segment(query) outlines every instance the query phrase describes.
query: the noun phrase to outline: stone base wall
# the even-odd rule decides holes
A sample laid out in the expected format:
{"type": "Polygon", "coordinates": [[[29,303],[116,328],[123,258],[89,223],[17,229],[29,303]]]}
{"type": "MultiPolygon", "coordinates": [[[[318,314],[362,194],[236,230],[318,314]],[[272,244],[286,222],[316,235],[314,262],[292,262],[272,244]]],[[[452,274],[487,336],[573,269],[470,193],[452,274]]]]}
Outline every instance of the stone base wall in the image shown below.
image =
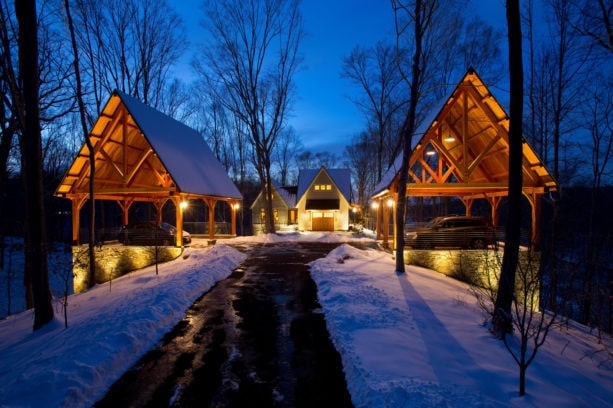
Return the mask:
{"type": "MultiPolygon", "coordinates": [[[[497,290],[500,274],[503,254],[503,250],[462,250],[458,249],[440,250],[404,250],[404,259],[406,264],[424,267],[476,286],[493,290],[497,290]]],[[[531,283],[538,282],[538,275],[540,267],[540,252],[519,251],[519,270],[526,271],[527,281],[531,283]]],[[[516,272],[516,294],[521,295],[523,286],[521,273],[516,272]]],[[[534,296],[538,296],[538,288],[534,288],[536,292],[534,296]]],[[[538,299],[534,298],[534,304],[538,305],[538,299]]]]}
{"type": "MultiPolygon", "coordinates": [[[[106,282],[124,275],[132,271],[152,265],[156,263],[156,257],[158,263],[165,262],[175,259],[182,254],[182,248],[162,246],[158,247],[140,246],[104,246],[99,248],[95,248],[95,262],[96,266],[95,279],[97,284],[106,282]]],[[[87,244],[80,246],[73,246],[73,269],[74,277],[73,281],[74,293],[84,292],[88,287],[88,277],[89,255],[87,244]]]]}

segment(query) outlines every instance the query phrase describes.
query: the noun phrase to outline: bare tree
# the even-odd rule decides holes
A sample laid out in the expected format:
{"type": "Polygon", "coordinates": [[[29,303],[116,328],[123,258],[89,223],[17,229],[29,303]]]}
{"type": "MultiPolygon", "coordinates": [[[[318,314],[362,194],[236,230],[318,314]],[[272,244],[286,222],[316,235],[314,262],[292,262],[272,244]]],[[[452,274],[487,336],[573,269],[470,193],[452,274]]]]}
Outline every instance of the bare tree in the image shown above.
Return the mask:
{"type": "Polygon", "coordinates": [[[494,309],[493,326],[494,332],[504,339],[505,335],[512,330],[511,308],[514,296],[515,276],[518,263],[518,256],[520,240],[522,186],[522,162],[523,152],[522,148],[523,140],[522,132],[523,114],[523,70],[522,47],[521,18],[519,7],[519,0],[507,0],[507,17],[509,52],[510,105],[509,146],[509,160],[508,171],[509,175],[508,200],[508,219],[505,231],[505,245],[498,290],[494,309]]]}
{"type": "Polygon", "coordinates": [[[338,160],[337,156],[333,153],[328,151],[315,152],[315,156],[317,163],[316,167],[335,168],[338,160]]]}
{"type": "Polygon", "coordinates": [[[406,108],[408,101],[402,77],[397,67],[397,59],[403,63],[406,58],[404,49],[398,49],[397,56],[393,45],[387,45],[382,42],[378,42],[372,49],[357,46],[343,60],[341,75],[360,87],[363,93],[362,97],[354,98],[353,101],[371,123],[372,130],[371,134],[374,138],[376,175],[377,182],[381,180],[382,175],[386,168],[394,159],[393,149],[397,145],[399,121],[397,118],[406,108]]]}
{"type": "Polygon", "coordinates": [[[550,331],[556,320],[556,314],[549,314],[540,311],[541,277],[532,258],[533,254],[531,251],[528,255],[528,260],[525,265],[518,265],[518,293],[515,297],[511,314],[513,326],[517,332],[517,336],[503,336],[504,344],[519,367],[519,395],[524,396],[526,392],[526,371],[535,358],[539,349],[544,343],[550,331]]]}
{"type": "Polygon", "coordinates": [[[439,7],[438,0],[418,0],[410,1],[390,0],[394,12],[396,36],[397,66],[404,80],[410,88],[409,101],[406,116],[400,131],[400,135],[402,150],[402,161],[399,174],[395,221],[396,225],[396,273],[405,273],[404,258],[404,235],[405,211],[407,199],[406,192],[408,177],[409,161],[412,150],[412,141],[415,131],[417,119],[417,110],[426,69],[426,62],[424,44],[427,40],[427,35],[433,23],[433,19],[439,7]],[[402,63],[398,58],[402,57],[400,42],[407,34],[411,38],[413,53],[410,73],[404,72],[402,63]]]}
{"type": "Polygon", "coordinates": [[[165,0],[108,0],[102,1],[76,0],[74,23],[79,52],[83,54],[82,67],[84,88],[89,89],[88,98],[88,123],[92,122],[110,93],[115,89],[121,90],[156,108],[166,108],[165,92],[172,84],[169,79],[170,68],[179,59],[186,46],[185,30],[179,17],[165,0]]]}
{"type": "Polygon", "coordinates": [[[78,49],[73,22],[69,4],[69,0],[64,0],[64,5],[74,58],[73,64],[76,84],[76,97],[78,104],[79,117],[84,140],[87,146],[89,153],[89,175],[90,179],[89,186],[90,212],[90,234],[88,246],[89,259],[88,278],[88,287],[92,287],[95,283],[95,246],[96,242],[95,235],[95,197],[94,193],[95,165],[95,153],[93,145],[89,137],[89,128],[86,117],[86,110],[83,96],[78,49]]]}
{"type": "Polygon", "coordinates": [[[607,233],[599,233],[601,222],[598,211],[598,203],[600,202],[603,180],[611,171],[609,166],[613,147],[613,82],[610,77],[600,76],[594,73],[596,78],[600,78],[596,83],[607,85],[594,87],[593,92],[582,108],[582,124],[589,133],[591,142],[588,146],[590,151],[591,185],[591,201],[589,211],[589,229],[587,239],[587,250],[584,276],[583,301],[581,306],[582,322],[589,324],[596,320],[602,329],[604,320],[594,314],[593,305],[598,297],[599,288],[607,286],[607,278],[598,276],[597,269],[604,243],[601,238],[607,233]]]}
{"type": "Polygon", "coordinates": [[[613,13],[613,6],[610,0],[575,0],[570,2],[571,10],[573,17],[570,22],[575,30],[590,41],[588,42],[596,45],[609,53],[609,58],[613,52],[613,23],[611,20],[613,13]]]}
{"type": "Polygon", "coordinates": [[[46,236],[42,168],[41,137],[39,106],[39,84],[37,22],[36,4],[34,0],[15,1],[15,9],[19,27],[19,69],[23,99],[22,111],[20,118],[23,131],[22,140],[22,171],[25,182],[26,244],[26,262],[31,268],[32,290],[34,306],[34,330],[38,329],[53,319],[53,311],[48,278],[46,236]]]}
{"type": "Polygon", "coordinates": [[[357,202],[364,208],[366,208],[370,194],[374,187],[374,183],[376,175],[372,168],[371,163],[372,152],[375,148],[372,138],[365,131],[352,137],[352,144],[345,147],[345,156],[347,160],[346,166],[352,170],[352,174],[353,184],[357,193],[357,202]]]}
{"type": "Polygon", "coordinates": [[[297,156],[297,162],[300,169],[309,169],[318,167],[317,163],[318,163],[317,157],[310,151],[307,150],[302,152],[297,156]]]}
{"type": "Polygon", "coordinates": [[[303,34],[302,19],[297,0],[231,0],[208,2],[206,9],[208,28],[211,33],[212,42],[203,49],[204,64],[196,62],[195,67],[202,74],[207,77],[213,90],[224,89],[224,105],[247,126],[253,150],[253,163],[265,192],[266,232],[275,232],[274,220],[272,216],[272,189],[271,176],[272,152],[278,137],[285,125],[286,116],[290,107],[293,85],[293,77],[301,62],[298,51],[303,34]]]}
{"type": "Polygon", "coordinates": [[[282,186],[289,185],[291,179],[295,179],[297,176],[297,168],[292,168],[292,165],[296,163],[296,157],[303,147],[302,142],[295,131],[294,127],[288,127],[282,131],[273,152],[274,160],[279,170],[279,180],[282,186]],[[294,177],[290,177],[293,169],[294,177]]]}
{"type": "MultiPolygon", "coordinates": [[[[9,176],[8,166],[10,154],[13,147],[18,125],[13,107],[11,95],[10,79],[13,66],[11,59],[11,44],[14,43],[9,36],[10,31],[7,26],[8,18],[8,8],[3,1],[0,5],[0,91],[1,98],[0,103],[0,213],[6,214],[5,207],[8,197],[6,188],[9,176]]],[[[5,216],[0,221],[0,269],[4,268],[4,260],[5,238],[7,227],[7,221],[5,216]]]]}

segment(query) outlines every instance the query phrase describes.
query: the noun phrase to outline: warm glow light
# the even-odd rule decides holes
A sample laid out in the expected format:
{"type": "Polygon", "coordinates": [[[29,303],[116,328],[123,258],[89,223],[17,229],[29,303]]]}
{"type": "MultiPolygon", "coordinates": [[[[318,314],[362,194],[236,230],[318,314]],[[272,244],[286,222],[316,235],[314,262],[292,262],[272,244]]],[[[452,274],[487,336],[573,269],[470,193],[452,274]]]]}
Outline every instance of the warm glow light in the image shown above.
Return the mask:
{"type": "Polygon", "coordinates": [[[388,199],[387,202],[388,207],[392,207],[394,203],[395,202],[391,199],[388,199]]]}
{"type": "Polygon", "coordinates": [[[353,207],[352,210],[353,213],[356,213],[357,212],[357,208],[355,207],[353,207]]]}
{"type": "Polygon", "coordinates": [[[371,205],[372,208],[374,209],[378,209],[379,205],[378,202],[373,202],[371,205]]]}
{"type": "Polygon", "coordinates": [[[434,150],[429,150],[424,153],[428,156],[432,156],[436,154],[436,151],[434,150]]]}
{"type": "Polygon", "coordinates": [[[186,210],[184,209],[188,208],[188,202],[186,201],[181,201],[179,206],[180,206],[181,211],[182,210],[186,210]]]}
{"type": "Polygon", "coordinates": [[[240,204],[238,203],[234,203],[232,206],[232,208],[236,211],[240,208],[240,204]]]}
{"type": "Polygon", "coordinates": [[[455,137],[447,137],[443,140],[446,142],[454,142],[456,140],[455,137]]]}

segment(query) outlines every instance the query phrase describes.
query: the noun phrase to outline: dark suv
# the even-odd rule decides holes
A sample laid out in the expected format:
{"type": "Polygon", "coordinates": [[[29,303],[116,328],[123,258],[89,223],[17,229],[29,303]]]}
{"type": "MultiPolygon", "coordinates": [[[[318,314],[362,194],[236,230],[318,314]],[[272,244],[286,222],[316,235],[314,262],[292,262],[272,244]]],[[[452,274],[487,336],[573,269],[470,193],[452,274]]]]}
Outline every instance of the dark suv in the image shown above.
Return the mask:
{"type": "MultiPolygon", "coordinates": [[[[175,244],[176,228],[172,225],[165,222],[158,223],[153,221],[148,222],[141,222],[127,225],[123,227],[117,237],[118,241],[126,245],[160,245],[162,246],[175,244]]],[[[183,245],[191,243],[191,235],[187,232],[183,230],[182,235],[183,245]]]]}
{"type": "Polygon", "coordinates": [[[496,232],[486,217],[466,216],[446,216],[442,217],[436,217],[423,228],[414,231],[410,231],[405,234],[406,241],[406,245],[416,248],[453,247],[483,249],[491,245],[496,245],[496,232]]]}

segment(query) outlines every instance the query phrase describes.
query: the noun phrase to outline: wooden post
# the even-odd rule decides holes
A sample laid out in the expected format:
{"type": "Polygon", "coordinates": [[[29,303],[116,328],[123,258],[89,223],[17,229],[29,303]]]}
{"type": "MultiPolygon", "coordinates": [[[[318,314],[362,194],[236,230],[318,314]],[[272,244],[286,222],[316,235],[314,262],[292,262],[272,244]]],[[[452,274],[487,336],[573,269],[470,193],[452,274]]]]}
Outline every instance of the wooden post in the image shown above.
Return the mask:
{"type": "Polygon", "coordinates": [[[397,200],[398,194],[396,193],[394,194],[393,209],[393,221],[394,219],[393,228],[393,248],[395,251],[397,244],[396,237],[397,233],[397,229],[398,227],[396,222],[397,218],[396,219],[397,211],[397,200]]]}
{"type": "Polygon", "coordinates": [[[231,210],[231,235],[235,238],[237,234],[236,229],[237,231],[236,224],[236,217],[239,206],[239,205],[238,201],[229,201],[228,203],[230,204],[231,210]]]}
{"type": "Polygon", "coordinates": [[[499,205],[502,200],[502,197],[500,197],[494,196],[494,197],[487,198],[490,203],[491,207],[491,215],[492,223],[496,228],[498,225],[499,217],[499,213],[498,211],[499,205]]]}
{"type": "Polygon", "coordinates": [[[80,245],[80,211],[85,203],[88,199],[89,195],[79,195],[75,198],[71,198],[72,208],[72,244],[76,246],[80,245]]]}
{"type": "Polygon", "coordinates": [[[380,240],[382,236],[382,228],[381,205],[380,200],[377,202],[375,202],[376,210],[376,240],[380,240]]]}
{"type": "Polygon", "coordinates": [[[540,229],[541,202],[540,195],[533,193],[532,195],[532,199],[530,200],[532,209],[532,220],[531,243],[531,247],[534,252],[540,249],[541,232],[540,229]]]}
{"type": "Polygon", "coordinates": [[[387,249],[389,238],[389,210],[388,206],[386,202],[382,203],[383,207],[383,241],[384,247],[386,247],[387,249]]]}
{"type": "Polygon", "coordinates": [[[156,220],[158,223],[162,222],[162,210],[167,200],[168,199],[163,199],[153,202],[153,203],[156,209],[156,220]]]}
{"type": "Polygon", "coordinates": [[[208,197],[203,199],[207,205],[207,206],[209,210],[209,240],[213,240],[215,235],[213,234],[215,233],[214,228],[214,209],[217,200],[213,198],[208,197]]]}
{"type": "Polygon", "coordinates": [[[462,200],[465,206],[465,215],[467,216],[471,216],[471,211],[472,205],[474,201],[473,199],[465,199],[463,198],[462,200]]]}
{"type": "Polygon", "coordinates": [[[129,209],[135,200],[132,198],[124,198],[122,201],[118,200],[116,201],[122,210],[122,221],[123,225],[127,225],[129,222],[129,209]]]}
{"type": "Polygon", "coordinates": [[[80,244],[79,236],[80,222],[80,210],[79,199],[71,198],[72,206],[72,245],[77,246],[80,244]]]}
{"type": "Polygon", "coordinates": [[[183,245],[182,239],[183,227],[183,209],[181,206],[182,196],[173,196],[172,198],[175,205],[176,213],[176,226],[175,247],[182,247],[183,245]]]}

